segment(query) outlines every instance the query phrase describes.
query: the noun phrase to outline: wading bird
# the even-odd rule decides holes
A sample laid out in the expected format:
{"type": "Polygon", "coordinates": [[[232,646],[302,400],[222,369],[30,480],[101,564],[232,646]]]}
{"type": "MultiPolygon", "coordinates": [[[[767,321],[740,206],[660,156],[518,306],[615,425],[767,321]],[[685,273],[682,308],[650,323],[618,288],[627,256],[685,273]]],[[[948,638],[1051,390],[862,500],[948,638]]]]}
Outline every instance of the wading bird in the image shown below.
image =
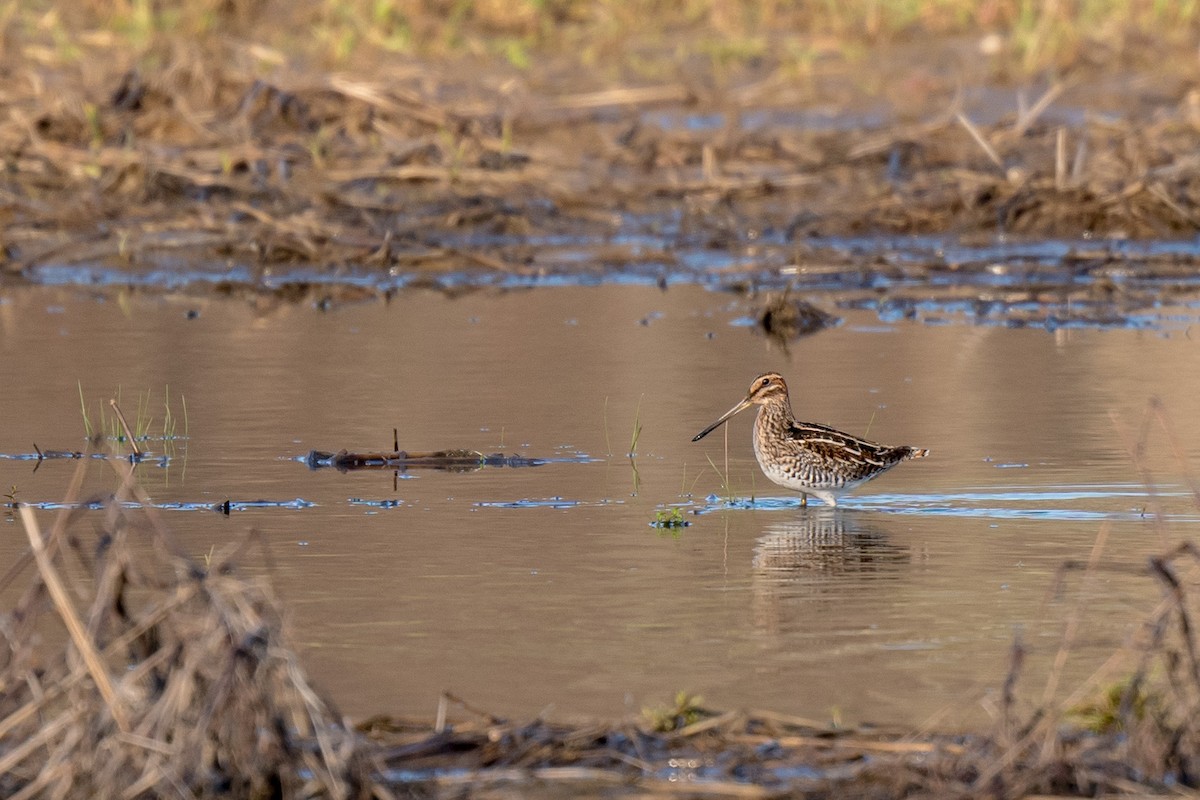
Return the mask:
{"type": "Polygon", "coordinates": [[[753,434],[753,449],[760,468],[775,483],[802,493],[802,504],[807,506],[807,496],[811,494],[834,507],[839,496],[877,477],[903,461],[927,457],[929,450],[906,446],[884,446],[822,425],[797,421],[793,415],[787,386],[781,374],[768,372],[754,379],[745,398],[692,439],[698,441],[735,415],[753,405],[759,406],[753,434]]]}

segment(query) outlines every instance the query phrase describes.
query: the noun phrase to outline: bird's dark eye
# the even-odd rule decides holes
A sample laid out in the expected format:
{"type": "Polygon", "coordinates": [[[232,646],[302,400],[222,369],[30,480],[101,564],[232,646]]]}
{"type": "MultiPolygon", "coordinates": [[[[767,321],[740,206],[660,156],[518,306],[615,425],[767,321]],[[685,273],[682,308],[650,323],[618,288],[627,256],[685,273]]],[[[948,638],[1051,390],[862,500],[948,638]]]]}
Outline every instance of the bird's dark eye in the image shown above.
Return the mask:
{"type": "Polygon", "coordinates": [[[761,382],[761,386],[765,387],[770,384],[770,378],[763,378],[761,382]]]}

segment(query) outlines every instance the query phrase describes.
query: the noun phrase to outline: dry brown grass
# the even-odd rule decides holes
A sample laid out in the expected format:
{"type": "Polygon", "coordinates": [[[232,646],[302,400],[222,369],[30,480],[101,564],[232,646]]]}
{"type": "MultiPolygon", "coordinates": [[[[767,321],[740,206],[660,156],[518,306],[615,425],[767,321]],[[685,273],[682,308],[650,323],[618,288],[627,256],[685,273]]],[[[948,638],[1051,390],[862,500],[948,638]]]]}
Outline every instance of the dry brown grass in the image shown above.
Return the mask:
{"type": "Polygon", "coordinates": [[[308,682],[285,633],[279,608],[265,585],[238,575],[227,551],[205,567],[174,552],[169,533],[150,515],[122,508],[123,501],[141,495],[128,481],[119,492],[98,535],[68,532],[69,514],[44,533],[29,507],[19,509],[34,557],[25,561],[27,585],[17,606],[3,618],[4,648],[0,652],[0,795],[7,797],[357,797],[370,793],[372,766],[360,738],[351,733],[308,682]]]}
{"type": "Polygon", "coordinates": [[[466,54],[499,56],[530,66],[550,54],[570,54],[578,64],[595,66],[607,60],[629,60],[639,53],[648,70],[677,60],[663,44],[685,42],[685,49],[715,63],[767,59],[800,68],[819,55],[840,50],[868,58],[866,46],[926,36],[996,35],[1003,45],[998,67],[1020,71],[1112,57],[1154,58],[1147,39],[1189,47],[1200,23],[1200,11],[1194,3],[1167,3],[1154,0],[1082,0],[1036,3],[1023,0],[846,0],[802,3],[776,0],[480,0],[466,4],[441,0],[397,0],[384,4],[366,0],[304,0],[290,4],[275,0],[204,0],[188,4],[159,5],[131,0],[108,3],[85,0],[61,3],[36,0],[5,8],[0,24],[16,35],[34,31],[54,51],[72,34],[105,31],[126,48],[146,48],[154,39],[175,34],[191,39],[232,33],[267,47],[339,64],[365,54],[396,53],[441,59],[466,54]]]}
{"type": "Polygon", "coordinates": [[[43,265],[79,264],[131,269],[244,264],[255,274],[273,263],[434,275],[450,269],[525,275],[656,262],[672,268],[678,251],[719,250],[756,268],[772,246],[786,263],[811,237],[886,233],[1140,238],[1187,237],[1200,230],[1200,171],[1195,169],[1200,123],[1190,94],[1155,119],[1090,117],[1074,126],[1042,122],[1043,106],[992,124],[973,123],[950,97],[919,122],[894,121],[873,129],[829,131],[791,127],[660,127],[645,120],[648,109],[685,113],[708,107],[732,122],[764,103],[786,104],[787,86],[764,83],[719,93],[686,82],[598,93],[482,97],[489,86],[464,87],[421,70],[371,77],[281,71],[267,79],[234,59],[183,55],[159,72],[112,70],[60,85],[32,79],[13,81],[0,114],[0,148],[9,166],[0,228],[9,276],[32,275],[43,265]],[[593,261],[559,260],[554,247],[536,244],[553,236],[595,245],[593,261]],[[660,237],[661,250],[606,243],[617,234],[660,237]],[[665,239],[654,219],[679,219],[665,239]]]}
{"type": "MultiPolygon", "coordinates": [[[[996,79],[978,51],[938,40],[904,56],[872,43],[869,59],[854,61],[849,33],[803,67],[750,47],[735,69],[706,49],[706,36],[758,41],[758,31],[848,29],[876,14],[898,16],[883,26],[903,49],[909,29],[946,33],[971,27],[1029,28],[1034,39],[1101,11],[1100,4],[1051,4],[1056,10],[1024,19],[1025,3],[860,4],[729,6],[711,3],[578,3],[402,4],[374,19],[365,4],[313,2],[285,12],[268,2],[157,5],[138,2],[63,7],[10,4],[0,16],[7,79],[0,91],[0,154],[7,168],[0,189],[0,274],[15,280],[45,265],[103,265],[120,269],[250,266],[252,285],[271,264],[297,264],[435,276],[449,269],[525,275],[653,262],[671,270],[684,249],[717,249],[756,266],[766,246],[789,258],[813,235],[925,233],[1119,237],[1188,237],[1200,228],[1196,156],[1200,135],[1195,60],[1163,58],[1166,39],[1142,43],[1160,61],[1145,78],[1090,48],[1063,80],[1047,72],[1050,90],[1017,117],[983,123],[962,112],[961,83],[996,79]],[[748,114],[834,107],[853,110],[882,98],[897,115],[858,129],[830,130],[800,125],[742,125],[748,114]],[[497,42],[512,34],[548,43],[532,65],[465,44],[434,57],[383,42],[389,24],[415,39],[497,42]],[[1052,123],[1046,107],[1090,108],[1095,87],[1112,78],[1113,62],[1132,86],[1127,112],[1052,123]],[[569,32],[604,29],[630,50],[583,57],[569,32]],[[591,263],[532,243],[545,236],[595,243],[591,263]],[[643,50],[628,33],[643,12],[672,32],[643,50]],[[618,236],[660,237],[659,249],[609,243],[618,236]],[[722,120],[710,127],[658,122],[691,115],[722,120]],[[643,57],[661,59],[649,73],[636,75],[625,68],[643,57]],[[342,59],[319,53],[329,38],[349,49],[342,59]],[[664,238],[659,219],[680,220],[664,238]]],[[[1157,28],[1163,36],[1195,28],[1196,19],[1132,2],[1104,18],[1117,30],[1157,28]]]]}

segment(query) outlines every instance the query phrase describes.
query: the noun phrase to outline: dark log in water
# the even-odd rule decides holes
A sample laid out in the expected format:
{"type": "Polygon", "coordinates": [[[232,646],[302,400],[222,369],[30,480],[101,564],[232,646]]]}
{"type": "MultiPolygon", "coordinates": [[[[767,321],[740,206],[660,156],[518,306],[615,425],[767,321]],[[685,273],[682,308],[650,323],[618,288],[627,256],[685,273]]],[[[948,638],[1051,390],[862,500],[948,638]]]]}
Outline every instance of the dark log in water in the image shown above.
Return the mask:
{"type": "Polygon", "coordinates": [[[542,459],[499,453],[486,455],[477,451],[461,449],[454,449],[424,452],[411,452],[400,450],[389,453],[352,453],[344,449],[335,453],[313,450],[307,455],[306,462],[311,469],[331,467],[342,471],[358,469],[402,469],[419,468],[464,471],[488,467],[533,467],[547,463],[542,459]]]}

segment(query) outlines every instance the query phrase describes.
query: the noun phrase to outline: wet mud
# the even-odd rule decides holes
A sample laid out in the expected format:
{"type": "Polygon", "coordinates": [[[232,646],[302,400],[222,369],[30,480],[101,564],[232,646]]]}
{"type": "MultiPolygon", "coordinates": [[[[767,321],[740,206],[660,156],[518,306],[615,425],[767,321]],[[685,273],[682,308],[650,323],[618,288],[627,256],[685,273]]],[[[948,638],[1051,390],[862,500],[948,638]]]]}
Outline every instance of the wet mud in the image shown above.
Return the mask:
{"type": "Polygon", "coordinates": [[[1125,75],[1121,92],[1111,90],[1112,74],[1084,68],[1060,79],[1007,81],[968,66],[973,54],[944,41],[927,51],[884,54],[854,77],[819,70],[804,80],[752,68],[714,83],[711,75],[596,90],[586,76],[555,73],[554,82],[500,68],[492,78],[468,78],[470,71],[381,64],[350,75],[287,69],[266,76],[214,52],[160,68],[97,62],[87,74],[65,67],[12,81],[0,119],[0,150],[6,162],[2,273],[4,282],[111,284],[197,292],[267,292],[279,298],[338,304],[414,286],[529,285],[563,276],[571,280],[704,280],[728,286],[832,280],[831,268],[847,271],[843,285],[893,279],[978,286],[1001,272],[1030,290],[1040,282],[1019,256],[959,260],[939,252],[956,247],[1047,240],[1070,242],[1053,283],[1119,294],[1125,286],[1114,274],[1157,280],[1195,271],[1196,248],[1146,256],[1119,246],[1129,240],[1190,242],[1198,229],[1200,110],[1187,69],[1125,75]],[[935,236],[932,255],[892,237],[935,236]]]}

